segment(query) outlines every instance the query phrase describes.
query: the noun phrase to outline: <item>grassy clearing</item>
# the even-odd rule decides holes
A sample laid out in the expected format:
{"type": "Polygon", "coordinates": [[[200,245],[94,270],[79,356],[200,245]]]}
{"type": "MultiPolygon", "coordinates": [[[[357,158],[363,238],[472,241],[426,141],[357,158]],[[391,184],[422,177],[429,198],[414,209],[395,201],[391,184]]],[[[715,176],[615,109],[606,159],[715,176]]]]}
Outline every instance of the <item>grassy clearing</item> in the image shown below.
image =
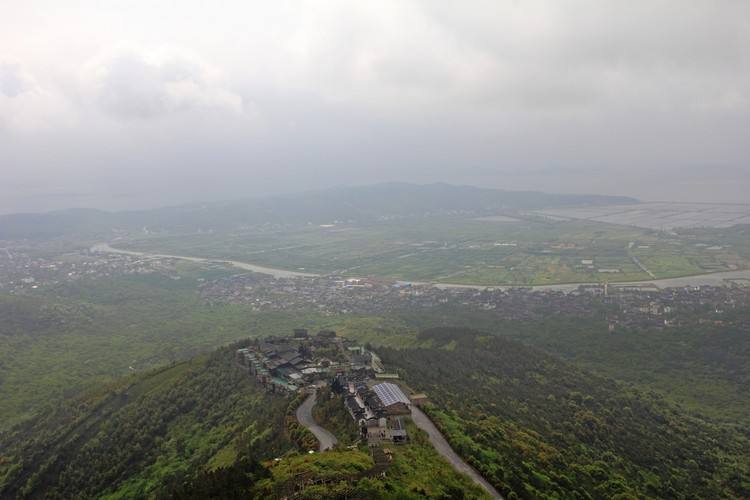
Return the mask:
{"type": "Polygon", "coordinates": [[[289,455],[266,464],[271,469],[271,477],[260,481],[256,486],[256,495],[261,498],[275,498],[295,481],[311,476],[326,484],[308,485],[299,492],[299,498],[343,498],[356,492],[362,498],[406,499],[429,498],[452,498],[483,499],[488,498],[485,492],[467,477],[459,473],[439,455],[429,443],[425,434],[410,423],[408,427],[412,440],[409,444],[385,447],[392,453],[393,461],[387,469],[385,478],[379,476],[367,477],[367,472],[375,465],[366,448],[360,450],[332,451],[302,455],[289,455]]]}

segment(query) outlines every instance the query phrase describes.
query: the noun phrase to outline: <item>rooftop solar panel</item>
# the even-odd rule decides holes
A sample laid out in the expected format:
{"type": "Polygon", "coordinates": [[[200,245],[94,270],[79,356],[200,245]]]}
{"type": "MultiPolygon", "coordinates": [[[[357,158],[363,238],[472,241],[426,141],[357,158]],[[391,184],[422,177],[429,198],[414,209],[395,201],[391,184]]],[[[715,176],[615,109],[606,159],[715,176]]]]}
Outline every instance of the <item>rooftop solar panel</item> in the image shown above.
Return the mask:
{"type": "Polygon", "coordinates": [[[410,403],[409,399],[397,385],[388,382],[384,382],[373,386],[373,390],[381,401],[386,407],[396,403],[401,402],[406,404],[410,403]]]}

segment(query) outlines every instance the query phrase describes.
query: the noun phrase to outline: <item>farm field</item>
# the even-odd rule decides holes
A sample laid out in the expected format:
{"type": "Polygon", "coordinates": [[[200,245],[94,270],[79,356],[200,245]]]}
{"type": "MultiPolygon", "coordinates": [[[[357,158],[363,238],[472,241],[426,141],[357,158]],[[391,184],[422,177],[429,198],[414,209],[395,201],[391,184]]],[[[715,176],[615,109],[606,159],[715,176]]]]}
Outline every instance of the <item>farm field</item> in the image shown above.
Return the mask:
{"type": "Polygon", "coordinates": [[[629,205],[613,205],[594,207],[561,208],[547,209],[537,212],[543,215],[566,219],[576,219],[596,221],[659,230],[671,230],[677,228],[698,228],[703,227],[724,228],[742,224],[750,224],[750,205],[740,204],[654,202],[629,205]]]}
{"type": "Polygon", "coordinates": [[[377,277],[408,281],[480,285],[540,285],[560,283],[633,281],[676,277],[746,268],[750,263],[746,249],[748,238],[723,243],[721,234],[696,229],[685,235],[627,226],[581,220],[553,221],[531,216],[474,218],[455,216],[433,216],[396,219],[363,225],[345,224],[307,225],[295,229],[253,230],[220,233],[148,235],[113,243],[118,247],[133,250],[236,260],[266,266],[324,274],[377,277]]]}

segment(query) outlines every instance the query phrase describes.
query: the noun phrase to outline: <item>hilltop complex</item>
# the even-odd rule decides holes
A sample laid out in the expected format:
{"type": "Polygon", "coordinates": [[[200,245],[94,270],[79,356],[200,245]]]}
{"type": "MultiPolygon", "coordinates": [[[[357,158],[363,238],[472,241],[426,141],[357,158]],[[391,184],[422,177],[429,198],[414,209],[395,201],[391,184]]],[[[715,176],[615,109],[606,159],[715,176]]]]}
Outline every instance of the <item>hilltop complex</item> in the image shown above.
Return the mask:
{"type": "Polygon", "coordinates": [[[412,401],[398,384],[381,379],[397,379],[398,375],[385,373],[382,363],[375,352],[337,335],[333,331],[323,330],[312,336],[306,329],[295,329],[291,337],[268,337],[251,341],[249,345],[236,350],[236,361],[270,392],[312,392],[329,383],[333,392],[341,396],[344,406],[360,430],[361,435],[372,447],[384,442],[404,443],[408,438],[403,417],[411,415],[412,401]]]}

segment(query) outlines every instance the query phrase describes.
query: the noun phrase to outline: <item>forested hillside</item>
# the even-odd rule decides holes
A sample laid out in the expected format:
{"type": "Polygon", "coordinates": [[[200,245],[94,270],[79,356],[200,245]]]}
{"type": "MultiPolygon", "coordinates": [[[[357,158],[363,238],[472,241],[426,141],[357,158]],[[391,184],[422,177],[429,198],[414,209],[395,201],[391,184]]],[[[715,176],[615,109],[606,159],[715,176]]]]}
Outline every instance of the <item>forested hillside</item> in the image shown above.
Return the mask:
{"type": "Polygon", "coordinates": [[[440,328],[421,332],[420,340],[431,343],[432,347],[397,350],[385,348],[379,351],[385,362],[398,368],[412,385],[427,392],[434,404],[428,412],[447,435],[453,446],[509,498],[569,497],[620,498],[641,497],[674,498],[746,498],[750,493],[749,442],[747,431],[694,418],[667,403],[654,394],[646,394],[576,368],[562,361],[515,342],[465,329],[440,328]]]}
{"type": "Polygon", "coordinates": [[[232,365],[232,349],[223,350],[122,381],[69,403],[57,403],[49,410],[0,437],[0,498],[89,498],[103,496],[110,498],[162,497],[174,491],[195,490],[188,485],[198,480],[231,483],[232,469],[211,473],[240,460],[238,467],[243,470],[261,472],[256,459],[274,456],[292,447],[283,424],[288,399],[277,395],[268,395],[243,372],[232,365]]]}
{"type": "MultiPolygon", "coordinates": [[[[244,305],[202,303],[195,290],[199,280],[227,272],[181,264],[165,273],[75,280],[29,296],[0,295],[0,397],[1,431],[20,421],[25,423],[0,437],[0,497],[87,498],[102,487],[115,498],[146,494],[205,499],[218,491],[257,492],[271,497],[289,486],[288,467],[302,474],[322,473],[342,486],[326,490],[345,496],[360,487],[382,497],[431,495],[439,497],[471,490],[465,478],[455,475],[423,439],[397,453],[387,482],[365,477],[370,466],[357,451],[323,459],[295,457],[278,466],[268,460],[295,446],[284,424],[288,401],[277,396],[270,399],[231,366],[229,350],[153,371],[147,370],[243,337],[287,333],[294,327],[325,328],[377,345],[389,367],[398,368],[411,385],[428,393],[436,405],[430,412],[458,450],[510,497],[579,496],[611,499],[618,494],[663,497],[748,497],[748,433],[743,428],[696,417],[697,412],[739,424],[748,399],[734,396],[747,388],[747,335],[739,328],[711,324],[660,330],[624,329],[606,333],[605,311],[588,318],[559,315],[524,321],[503,321],[495,314],[447,306],[422,310],[394,310],[389,316],[327,315],[307,310],[257,312],[244,305]],[[446,324],[480,326],[498,337],[463,329],[431,329],[417,335],[417,329],[446,324]],[[653,386],[684,405],[684,410],[646,391],[653,386]],[[603,375],[638,384],[637,389],[582,371],[582,367],[603,375]],[[340,466],[348,460],[361,460],[357,472],[340,466]],[[522,345],[516,339],[546,349],[550,356],[522,345]],[[134,369],[137,374],[116,382],[117,377],[134,369]]],[[[315,414],[346,443],[351,421],[338,403],[322,394],[315,414]]]]}
{"type": "Polygon", "coordinates": [[[305,311],[283,313],[257,314],[245,307],[228,305],[210,306],[201,302],[195,289],[199,279],[212,276],[212,271],[199,270],[188,265],[174,272],[176,279],[163,275],[125,276],[82,280],[41,291],[34,296],[0,294],[0,416],[0,431],[35,414],[49,402],[78,395],[81,391],[112,381],[129,372],[146,370],[212,350],[219,346],[250,335],[280,334],[300,325],[321,326],[321,317],[305,311]]]}
{"type": "MultiPolygon", "coordinates": [[[[546,351],[606,376],[638,385],[644,388],[657,390],[667,398],[696,413],[719,420],[746,424],[750,423],[750,336],[745,328],[729,325],[701,324],[671,328],[625,328],[604,334],[606,324],[592,324],[579,319],[569,320],[556,318],[530,325],[519,325],[514,329],[523,340],[546,351]]],[[[749,311],[743,310],[736,313],[747,317],[749,311]]]]}
{"type": "MultiPolygon", "coordinates": [[[[467,311],[455,306],[447,305],[438,310],[414,312],[410,317],[405,310],[401,314],[414,329],[421,330],[443,325],[465,326],[489,332],[530,345],[585,369],[613,379],[633,384],[646,391],[653,390],[692,413],[727,422],[750,424],[750,336],[745,328],[728,324],[705,323],[666,328],[644,327],[623,327],[608,332],[607,312],[603,309],[590,316],[570,314],[541,314],[526,320],[504,320],[492,311],[467,311]]],[[[725,313],[725,318],[737,317],[748,318],[750,313],[745,309],[725,313]]]]}
{"type": "MultiPolygon", "coordinates": [[[[308,455],[312,443],[297,438],[306,432],[292,420],[294,401],[290,395],[268,393],[232,361],[236,345],[221,350],[144,374],[127,378],[68,403],[60,403],[0,437],[0,499],[174,498],[179,499],[232,498],[277,498],[296,492],[298,498],[475,498],[486,498],[484,491],[439,456],[422,431],[409,424],[410,444],[390,451],[390,460],[376,465],[366,446],[308,455]]],[[[332,402],[321,406],[320,422],[338,431],[349,432],[341,415],[343,407],[332,402]],[[337,415],[331,421],[326,413],[337,415]]]]}

